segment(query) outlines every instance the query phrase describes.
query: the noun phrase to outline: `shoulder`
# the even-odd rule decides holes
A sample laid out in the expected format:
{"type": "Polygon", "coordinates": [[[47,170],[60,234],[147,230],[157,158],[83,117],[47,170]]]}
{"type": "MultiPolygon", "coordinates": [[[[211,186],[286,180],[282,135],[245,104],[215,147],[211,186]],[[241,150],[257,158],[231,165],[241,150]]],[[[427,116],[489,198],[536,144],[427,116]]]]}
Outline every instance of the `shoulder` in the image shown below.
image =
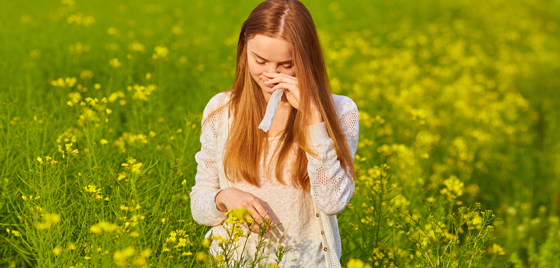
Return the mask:
{"type": "Polygon", "coordinates": [[[203,117],[207,117],[215,113],[223,108],[225,108],[225,106],[229,104],[229,102],[231,94],[229,90],[218,93],[211,98],[208,102],[205,108],[204,107],[203,117]]]}
{"type": "Polygon", "coordinates": [[[332,98],[339,117],[344,117],[345,115],[352,114],[358,114],[358,110],[357,106],[354,101],[350,98],[346,96],[340,95],[332,94],[332,98]]]}

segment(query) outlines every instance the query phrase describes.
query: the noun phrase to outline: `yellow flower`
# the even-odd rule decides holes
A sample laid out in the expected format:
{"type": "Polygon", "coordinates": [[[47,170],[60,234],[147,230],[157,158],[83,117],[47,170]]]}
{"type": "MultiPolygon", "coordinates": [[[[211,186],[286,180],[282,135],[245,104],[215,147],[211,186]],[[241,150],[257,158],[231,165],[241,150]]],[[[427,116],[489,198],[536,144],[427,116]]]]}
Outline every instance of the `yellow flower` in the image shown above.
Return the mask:
{"type": "Polygon", "coordinates": [[[117,68],[121,66],[122,65],[118,58],[114,58],[109,61],[111,62],[109,62],[112,67],[117,68]]]}
{"type": "Polygon", "coordinates": [[[99,234],[103,231],[108,232],[112,232],[114,231],[119,227],[115,224],[103,221],[100,222],[91,226],[90,228],[90,232],[94,233],[99,234]]]}
{"type": "Polygon", "coordinates": [[[347,268],[372,268],[372,266],[358,259],[352,259],[354,258],[350,259],[348,263],[347,264],[347,268]]]}
{"type": "Polygon", "coordinates": [[[43,222],[39,222],[35,223],[35,227],[39,230],[44,230],[49,229],[53,226],[52,225],[57,223],[60,222],[61,218],[60,215],[53,213],[44,213],[46,214],[42,214],[43,220],[43,222]]]}
{"type": "Polygon", "coordinates": [[[67,87],[73,87],[77,80],[75,77],[66,77],[64,81],[67,87]]]}
{"type": "Polygon", "coordinates": [[[80,78],[84,80],[91,79],[94,75],[94,73],[90,70],[83,70],[80,74],[80,78]]]}
{"type": "Polygon", "coordinates": [[[107,33],[110,35],[119,35],[120,31],[116,28],[114,27],[110,27],[109,29],[108,27],[107,33]]]}
{"type": "Polygon", "coordinates": [[[207,257],[207,254],[204,252],[197,252],[196,256],[196,260],[200,262],[205,261],[207,257]]]}
{"type": "Polygon", "coordinates": [[[37,160],[40,164],[43,164],[44,163],[41,157],[38,157],[37,160]]]}
{"type": "Polygon", "coordinates": [[[62,248],[60,246],[56,246],[53,250],[53,254],[56,256],[57,256],[62,252],[62,248]]]}
{"type": "Polygon", "coordinates": [[[128,45],[128,49],[132,51],[145,52],[145,46],[142,44],[138,42],[133,42],[128,45]]]}
{"type": "Polygon", "coordinates": [[[94,225],[90,227],[90,232],[98,234],[100,234],[102,231],[101,227],[97,225],[94,225]]]}
{"type": "Polygon", "coordinates": [[[133,256],[135,252],[135,249],[131,246],[128,247],[123,249],[115,251],[114,255],[113,253],[113,258],[118,265],[122,267],[123,266],[119,265],[119,262],[125,261],[129,258],[133,256]]]}
{"type": "Polygon", "coordinates": [[[146,249],[142,251],[141,251],[139,255],[144,258],[145,258],[149,257],[152,253],[152,250],[150,249],[146,249]]]}
{"type": "Polygon", "coordinates": [[[108,144],[108,141],[105,139],[101,139],[100,142],[102,145],[108,144]]]}
{"type": "Polygon", "coordinates": [[[229,210],[226,214],[230,220],[238,220],[241,222],[249,221],[251,213],[245,208],[236,208],[238,209],[233,209],[229,210]]]}
{"type": "Polygon", "coordinates": [[[495,243],[494,243],[491,250],[490,249],[491,253],[494,253],[500,255],[505,255],[505,250],[499,245],[495,243]]]}
{"type": "Polygon", "coordinates": [[[122,172],[120,173],[119,174],[117,178],[118,182],[119,181],[126,178],[126,176],[127,178],[126,173],[122,172]]]}
{"type": "Polygon", "coordinates": [[[154,49],[155,52],[152,57],[155,59],[159,58],[163,58],[167,56],[169,52],[168,48],[167,48],[163,46],[156,46],[154,49]]]}
{"type": "Polygon", "coordinates": [[[143,165],[142,163],[136,163],[138,164],[134,164],[131,169],[132,173],[137,175],[141,173],[141,169],[143,165]]]}
{"type": "Polygon", "coordinates": [[[91,185],[91,184],[89,185],[84,187],[84,190],[88,193],[96,193],[98,190],[95,185],[91,185]]]}
{"type": "Polygon", "coordinates": [[[21,235],[19,231],[7,229],[9,235],[10,233],[14,236],[17,237],[21,237],[21,235]]]}
{"type": "Polygon", "coordinates": [[[76,250],[76,247],[74,243],[73,242],[69,242],[69,244],[67,250],[76,250]]]}
{"type": "Polygon", "coordinates": [[[450,198],[455,198],[462,195],[464,183],[459,180],[456,176],[453,175],[443,182],[446,186],[446,188],[439,191],[443,194],[447,194],[450,198]]]}

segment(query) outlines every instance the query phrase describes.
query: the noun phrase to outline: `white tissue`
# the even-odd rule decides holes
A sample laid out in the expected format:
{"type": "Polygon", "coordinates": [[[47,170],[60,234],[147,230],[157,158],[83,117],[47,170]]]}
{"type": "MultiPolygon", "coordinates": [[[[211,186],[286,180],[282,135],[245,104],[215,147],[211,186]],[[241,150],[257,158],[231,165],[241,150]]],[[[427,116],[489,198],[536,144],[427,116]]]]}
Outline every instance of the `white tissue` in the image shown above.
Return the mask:
{"type": "Polygon", "coordinates": [[[265,115],[263,119],[259,125],[258,128],[264,130],[262,131],[267,132],[270,128],[277,111],[277,108],[283,94],[283,89],[277,89],[271,96],[268,102],[265,115]]]}

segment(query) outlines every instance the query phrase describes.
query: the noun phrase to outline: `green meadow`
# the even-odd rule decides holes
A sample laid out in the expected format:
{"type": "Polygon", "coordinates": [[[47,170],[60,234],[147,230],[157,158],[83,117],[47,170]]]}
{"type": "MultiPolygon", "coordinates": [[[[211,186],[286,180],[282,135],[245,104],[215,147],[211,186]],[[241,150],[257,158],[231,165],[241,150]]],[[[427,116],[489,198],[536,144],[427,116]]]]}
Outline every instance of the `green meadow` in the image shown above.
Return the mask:
{"type": "MultiPolygon", "coordinates": [[[[343,248],[342,267],[560,267],[560,22],[560,0],[483,0],[461,1],[431,0],[358,1],[302,0],[313,16],[322,43],[333,93],[352,97],[360,111],[360,144],[355,158],[356,190],[349,206],[338,216],[343,248]]],[[[0,267],[208,267],[216,264],[208,254],[204,235],[209,228],[192,221],[189,196],[196,172],[195,154],[200,148],[199,136],[202,112],[209,98],[233,85],[237,39],[241,25],[259,1],[144,0],[100,1],[67,0],[57,1],[3,1],[0,10],[0,267]]]]}

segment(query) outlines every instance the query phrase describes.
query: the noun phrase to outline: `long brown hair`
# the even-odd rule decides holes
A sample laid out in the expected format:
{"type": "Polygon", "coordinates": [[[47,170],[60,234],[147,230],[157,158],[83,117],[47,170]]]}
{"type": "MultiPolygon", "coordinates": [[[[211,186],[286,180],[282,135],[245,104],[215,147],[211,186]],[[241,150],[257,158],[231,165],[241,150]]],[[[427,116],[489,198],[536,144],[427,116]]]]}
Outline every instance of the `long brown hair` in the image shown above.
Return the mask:
{"type": "Polygon", "coordinates": [[[259,86],[248,71],[247,41],[258,34],[286,40],[290,45],[296,75],[300,92],[299,111],[292,107],[286,127],[280,138],[279,146],[276,151],[278,155],[275,171],[276,176],[281,183],[285,183],[281,170],[294,144],[297,143],[296,158],[291,171],[293,185],[309,192],[310,183],[307,171],[307,158],[305,151],[313,155],[308,142],[308,134],[305,130],[312,113],[310,104],[315,103],[325,122],[329,136],[334,142],[334,147],[341,165],[350,177],[354,177],[353,161],[332,97],[326,68],[321,47],[313,20],[307,8],[298,0],[267,0],[258,5],[243,24],[238,41],[236,74],[233,87],[231,88],[230,113],[233,117],[232,127],[229,134],[224,154],[224,167],[227,178],[231,181],[244,180],[253,185],[259,186],[259,160],[265,150],[268,150],[266,143],[267,135],[257,127],[264,116],[267,103],[259,86]]]}

